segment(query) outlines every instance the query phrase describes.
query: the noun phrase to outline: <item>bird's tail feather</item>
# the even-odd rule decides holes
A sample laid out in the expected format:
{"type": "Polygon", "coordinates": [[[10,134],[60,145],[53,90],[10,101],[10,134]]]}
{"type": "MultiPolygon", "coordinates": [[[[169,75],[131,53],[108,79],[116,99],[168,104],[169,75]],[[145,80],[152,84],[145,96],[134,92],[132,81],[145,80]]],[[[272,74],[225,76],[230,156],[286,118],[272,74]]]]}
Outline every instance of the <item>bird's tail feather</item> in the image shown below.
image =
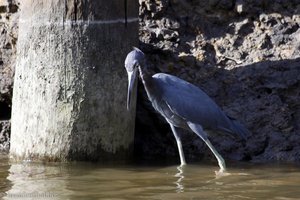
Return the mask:
{"type": "Polygon", "coordinates": [[[244,139],[247,139],[251,134],[251,132],[243,125],[238,121],[234,119],[231,119],[232,124],[232,128],[234,132],[244,139]]]}

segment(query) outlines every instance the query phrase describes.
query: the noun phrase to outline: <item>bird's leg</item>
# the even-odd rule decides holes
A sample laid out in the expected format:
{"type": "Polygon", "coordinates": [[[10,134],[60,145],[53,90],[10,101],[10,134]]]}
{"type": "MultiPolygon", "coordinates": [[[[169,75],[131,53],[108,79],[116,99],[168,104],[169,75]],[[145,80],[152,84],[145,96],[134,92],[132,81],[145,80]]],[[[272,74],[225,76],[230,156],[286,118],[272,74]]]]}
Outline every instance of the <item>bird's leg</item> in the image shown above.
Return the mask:
{"type": "Polygon", "coordinates": [[[181,165],[181,166],[186,165],[185,157],[184,154],[182,146],[181,140],[177,132],[175,127],[170,123],[169,123],[171,128],[176,140],[177,144],[180,157],[181,165]]]}
{"type": "Polygon", "coordinates": [[[226,171],[226,167],[224,159],[222,157],[217,151],[208,139],[204,140],[204,141],[213,153],[217,160],[220,167],[220,171],[218,172],[222,173],[226,171]]]}
{"type": "Polygon", "coordinates": [[[213,146],[207,137],[207,135],[204,131],[202,127],[200,125],[189,122],[187,123],[193,132],[194,132],[203,140],[210,149],[216,158],[218,162],[220,169],[219,174],[224,173],[226,170],[225,162],[223,158],[222,157],[213,146]]]}

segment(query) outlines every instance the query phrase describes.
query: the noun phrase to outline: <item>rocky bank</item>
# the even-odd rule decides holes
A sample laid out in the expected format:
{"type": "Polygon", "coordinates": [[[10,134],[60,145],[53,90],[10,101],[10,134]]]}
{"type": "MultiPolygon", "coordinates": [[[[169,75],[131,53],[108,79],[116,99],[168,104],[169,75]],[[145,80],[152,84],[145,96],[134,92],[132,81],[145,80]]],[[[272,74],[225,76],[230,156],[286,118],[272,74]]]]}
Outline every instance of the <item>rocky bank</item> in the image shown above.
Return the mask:
{"type": "Polygon", "coordinates": [[[18,2],[14,0],[0,0],[0,152],[7,152],[9,149],[10,123],[11,109],[12,94],[13,84],[14,68],[16,51],[16,47],[18,27],[18,2]]]}
{"type": "MultiPolygon", "coordinates": [[[[300,1],[268,0],[211,0],[207,1],[189,0],[142,0],[140,10],[140,35],[141,47],[147,54],[154,71],[173,74],[200,87],[222,107],[225,112],[231,116],[240,120],[252,132],[252,136],[245,142],[225,136],[215,136],[211,138],[213,143],[224,157],[228,159],[239,160],[266,161],[300,161],[300,1]]],[[[136,141],[136,154],[141,158],[157,158],[164,159],[175,158],[178,163],[176,143],[168,126],[153,110],[146,97],[142,87],[140,87],[137,114],[136,141]]],[[[213,156],[203,142],[195,136],[182,131],[182,136],[184,140],[183,148],[189,161],[198,160],[205,158],[214,160],[213,156]]]]}
{"type": "MultiPolygon", "coordinates": [[[[211,137],[212,142],[226,159],[260,161],[300,161],[300,0],[209,0],[205,1],[193,0],[140,0],[140,47],[147,55],[153,72],[164,72],[178,76],[200,87],[220,105],[227,114],[238,119],[252,132],[252,136],[245,142],[235,138],[229,138],[223,135],[211,137]]],[[[17,36],[18,3],[13,0],[0,0],[0,139],[0,150],[8,151],[9,125],[16,42],[17,36]]],[[[152,109],[141,84],[139,88],[137,111],[135,143],[135,157],[139,160],[144,159],[151,160],[155,159],[178,162],[178,152],[172,133],[167,123],[152,109]]],[[[182,131],[183,146],[188,162],[200,160],[216,160],[202,141],[193,134],[182,131]]]]}

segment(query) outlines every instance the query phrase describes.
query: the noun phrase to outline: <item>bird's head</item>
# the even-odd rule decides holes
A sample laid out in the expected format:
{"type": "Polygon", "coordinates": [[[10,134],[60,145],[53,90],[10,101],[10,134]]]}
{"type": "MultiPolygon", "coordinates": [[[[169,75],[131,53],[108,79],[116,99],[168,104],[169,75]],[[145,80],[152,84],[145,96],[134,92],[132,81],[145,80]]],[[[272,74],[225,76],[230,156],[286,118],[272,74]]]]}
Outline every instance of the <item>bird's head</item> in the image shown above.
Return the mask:
{"type": "Polygon", "coordinates": [[[128,85],[127,104],[127,110],[129,110],[130,109],[131,101],[133,93],[134,86],[137,78],[138,71],[138,67],[144,65],[145,60],[145,56],[143,52],[139,49],[135,47],[134,47],[132,51],[129,53],[128,54],[125,60],[125,67],[127,72],[128,78],[128,85]]]}

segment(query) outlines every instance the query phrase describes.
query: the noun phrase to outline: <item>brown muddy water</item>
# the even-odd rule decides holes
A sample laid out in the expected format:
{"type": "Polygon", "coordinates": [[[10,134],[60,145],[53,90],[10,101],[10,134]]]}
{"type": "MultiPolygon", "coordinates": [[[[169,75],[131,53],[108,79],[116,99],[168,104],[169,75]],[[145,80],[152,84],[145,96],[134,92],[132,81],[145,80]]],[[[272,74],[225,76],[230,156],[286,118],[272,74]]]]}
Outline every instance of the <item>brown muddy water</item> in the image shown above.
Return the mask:
{"type": "Polygon", "coordinates": [[[150,166],[145,164],[141,165],[125,165],[105,166],[97,164],[85,163],[47,163],[49,164],[27,162],[17,163],[10,163],[6,156],[0,156],[0,199],[80,199],[108,199],[112,200],[165,199],[175,200],[187,199],[194,200],[201,199],[224,200],[247,199],[245,200],[258,199],[293,200],[300,199],[300,166],[291,164],[270,164],[228,163],[228,170],[231,175],[216,178],[214,171],[218,170],[217,165],[211,164],[196,163],[181,167],[170,165],[150,166]]]}

